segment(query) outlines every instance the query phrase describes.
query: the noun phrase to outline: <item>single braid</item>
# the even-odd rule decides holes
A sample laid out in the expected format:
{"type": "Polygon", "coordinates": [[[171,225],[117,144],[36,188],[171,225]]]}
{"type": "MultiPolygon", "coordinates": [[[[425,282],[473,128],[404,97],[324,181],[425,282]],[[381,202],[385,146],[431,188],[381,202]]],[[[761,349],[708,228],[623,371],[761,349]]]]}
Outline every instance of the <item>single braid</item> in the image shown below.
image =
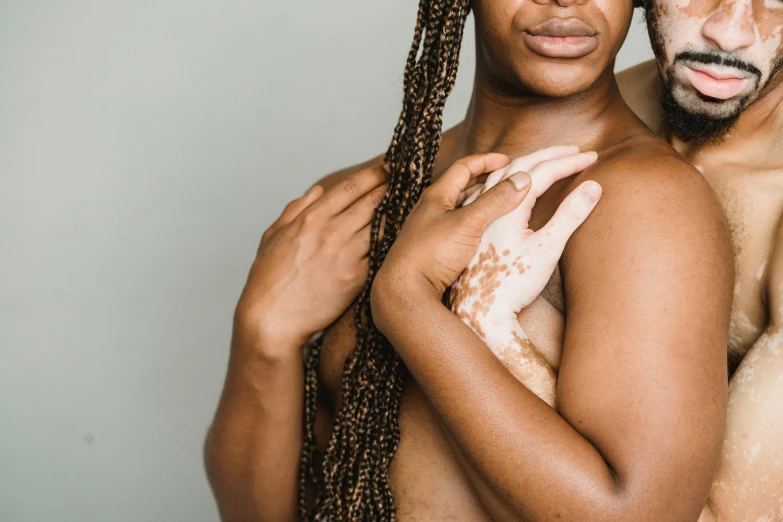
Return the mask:
{"type": "Polygon", "coordinates": [[[402,111],[385,158],[391,172],[387,194],[377,209],[371,228],[370,261],[366,284],[358,300],[355,315],[357,346],[345,362],[340,391],[343,405],[336,414],[332,434],[319,471],[315,465],[315,421],[318,386],[317,368],[321,350],[321,340],[314,345],[306,362],[303,448],[300,469],[299,515],[301,520],[366,521],[397,521],[388,470],[400,440],[398,416],[407,370],[394,349],[372,322],[370,306],[370,289],[375,276],[408,215],[426,187],[430,185],[435,162],[439,151],[445,101],[454,87],[465,22],[469,11],[469,0],[420,0],[413,40],[405,68],[402,111]],[[319,490],[315,508],[308,513],[304,490],[309,483],[319,490]]]}

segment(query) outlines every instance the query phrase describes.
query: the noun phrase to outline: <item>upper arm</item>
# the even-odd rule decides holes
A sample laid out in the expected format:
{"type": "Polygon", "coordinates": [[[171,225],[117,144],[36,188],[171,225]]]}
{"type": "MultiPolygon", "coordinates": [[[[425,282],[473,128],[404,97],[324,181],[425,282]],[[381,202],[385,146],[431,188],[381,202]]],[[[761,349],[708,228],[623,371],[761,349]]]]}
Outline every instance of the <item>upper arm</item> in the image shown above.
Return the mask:
{"type": "MultiPolygon", "coordinates": [[[[663,509],[660,519],[675,520],[673,513],[700,511],[717,463],[726,413],[726,345],[733,284],[733,264],[728,234],[720,208],[704,179],[673,157],[643,161],[615,160],[589,174],[604,186],[602,201],[570,241],[562,259],[567,311],[565,339],[558,384],[558,412],[597,448],[616,475],[617,485],[634,499],[653,494],[655,509],[663,509]]],[[[637,519],[655,519],[653,514],[646,512],[637,519]]]]}

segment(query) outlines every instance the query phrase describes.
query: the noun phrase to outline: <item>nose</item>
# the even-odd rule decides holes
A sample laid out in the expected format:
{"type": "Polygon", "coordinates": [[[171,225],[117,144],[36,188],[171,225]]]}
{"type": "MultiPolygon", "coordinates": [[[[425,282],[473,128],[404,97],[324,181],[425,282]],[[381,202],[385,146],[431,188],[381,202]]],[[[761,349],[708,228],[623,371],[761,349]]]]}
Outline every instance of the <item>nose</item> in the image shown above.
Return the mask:
{"type": "Polygon", "coordinates": [[[710,16],[702,27],[702,35],[711,43],[724,52],[732,52],[751,46],[755,41],[753,10],[753,0],[721,0],[719,7],[710,16]]]}

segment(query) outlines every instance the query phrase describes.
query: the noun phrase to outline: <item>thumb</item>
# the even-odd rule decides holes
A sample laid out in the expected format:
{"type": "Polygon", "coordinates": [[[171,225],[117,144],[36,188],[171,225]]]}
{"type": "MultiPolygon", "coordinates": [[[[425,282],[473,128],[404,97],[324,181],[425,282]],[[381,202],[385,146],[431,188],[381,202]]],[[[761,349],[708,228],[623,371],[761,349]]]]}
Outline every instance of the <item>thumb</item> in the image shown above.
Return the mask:
{"type": "Polygon", "coordinates": [[[529,174],[525,172],[517,172],[497,184],[489,190],[482,194],[472,203],[468,207],[464,207],[459,211],[465,213],[465,217],[474,225],[484,230],[496,220],[512,211],[519,206],[528,194],[531,186],[531,179],[529,174]]]}

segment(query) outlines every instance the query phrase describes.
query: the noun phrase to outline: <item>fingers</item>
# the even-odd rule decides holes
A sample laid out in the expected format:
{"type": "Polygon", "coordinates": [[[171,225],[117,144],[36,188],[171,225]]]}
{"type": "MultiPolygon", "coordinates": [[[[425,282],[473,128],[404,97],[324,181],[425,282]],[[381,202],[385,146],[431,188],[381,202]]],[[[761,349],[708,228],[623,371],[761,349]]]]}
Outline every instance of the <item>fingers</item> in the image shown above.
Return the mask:
{"type": "MultiPolygon", "coordinates": [[[[370,255],[372,225],[370,223],[356,232],[348,241],[345,246],[346,251],[351,259],[367,259],[370,255]]],[[[385,216],[382,216],[380,226],[378,232],[378,242],[382,241],[384,234],[385,216]]]]}
{"type": "Polygon", "coordinates": [[[371,230],[372,229],[371,225],[367,225],[356,232],[349,242],[347,248],[353,258],[359,258],[369,255],[371,230]]]}
{"type": "Polygon", "coordinates": [[[593,152],[586,152],[565,157],[544,161],[538,164],[530,173],[533,183],[531,193],[537,199],[556,182],[562,179],[573,175],[583,171],[597,160],[597,153],[593,152]]]}
{"type": "Polygon", "coordinates": [[[286,225],[295,219],[303,211],[323,195],[324,191],[323,187],[319,185],[315,185],[303,196],[290,202],[285,208],[280,216],[269,228],[267,232],[271,234],[276,230],[286,225]]]}
{"type": "Polygon", "coordinates": [[[506,181],[499,183],[476,199],[469,207],[464,207],[459,211],[463,220],[467,220],[466,224],[482,232],[496,220],[517,208],[527,195],[531,186],[531,177],[526,173],[520,172],[512,175],[506,181]]]}
{"type": "Polygon", "coordinates": [[[341,214],[335,219],[339,220],[341,226],[346,226],[352,231],[359,230],[371,223],[375,215],[375,211],[382,201],[386,194],[389,186],[388,183],[380,186],[372,190],[350,206],[341,214]]]}
{"type": "Polygon", "coordinates": [[[489,175],[485,173],[470,179],[465,188],[467,190],[477,185],[482,185],[486,182],[489,175]]]}
{"type": "Polygon", "coordinates": [[[575,145],[568,145],[564,146],[555,146],[540,150],[513,160],[509,166],[509,172],[531,172],[536,166],[542,162],[566,157],[575,155],[579,153],[579,147],[575,145]]]}
{"type": "Polygon", "coordinates": [[[478,197],[483,191],[485,185],[484,183],[480,183],[469,188],[462,192],[459,198],[456,206],[466,206],[475,201],[478,197]]]}
{"type": "Polygon", "coordinates": [[[326,192],[317,204],[313,206],[313,211],[326,216],[333,216],[342,212],[358,200],[379,186],[387,182],[389,176],[383,166],[380,165],[364,169],[350,176],[326,192]]]}
{"type": "Polygon", "coordinates": [[[443,205],[448,208],[455,208],[461,194],[468,186],[472,179],[500,168],[508,164],[509,160],[507,155],[495,153],[488,153],[469,156],[457,161],[448,169],[427,189],[422,197],[426,197],[443,205]]]}
{"type": "MultiPolygon", "coordinates": [[[[532,180],[532,187],[530,191],[530,197],[517,207],[509,217],[514,220],[527,225],[532,210],[536,200],[557,181],[567,177],[581,172],[596,161],[598,155],[594,152],[590,152],[567,155],[562,155],[573,151],[576,147],[553,147],[541,152],[547,152],[548,156],[561,155],[561,157],[545,160],[537,164],[530,173],[532,180]]],[[[509,168],[515,166],[513,161],[509,168]]],[[[538,155],[539,159],[545,155],[538,155]]]]}
{"type": "Polygon", "coordinates": [[[547,224],[531,236],[532,244],[538,244],[557,259],[561,256],[567,242],[571,236],[586,219],[595,207],[601,196],[603,190],[597,182],[590,180],[581,184],[565,198],[554,215],[547,224]]]}
{"type": "Polygon", "coordinates": [[[490,174],[487,180],[484,191],[487,191],[500,181],[517,172],[532,172],[537,165],[542,162],[566,157],[575,155],[579,153],[579,146],[555,146],[540,150],[525,156],[514,159],[509,165],[490,174]]]}

